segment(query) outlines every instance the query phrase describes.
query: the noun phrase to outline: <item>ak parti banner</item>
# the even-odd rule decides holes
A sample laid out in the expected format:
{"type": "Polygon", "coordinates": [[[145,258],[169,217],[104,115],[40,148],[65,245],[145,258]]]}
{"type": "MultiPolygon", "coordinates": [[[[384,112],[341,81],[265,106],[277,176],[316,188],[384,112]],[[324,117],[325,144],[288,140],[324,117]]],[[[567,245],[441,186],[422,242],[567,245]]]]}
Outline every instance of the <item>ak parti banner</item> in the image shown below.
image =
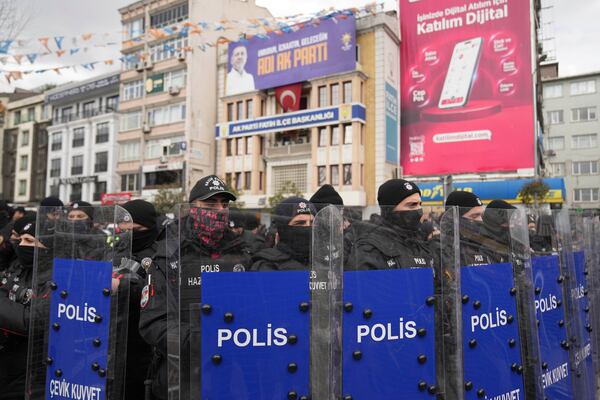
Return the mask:
{"type": "Polygon", "coordinates": [[[522,171],[534,168],[535,158],[535,102],[532,73],[532,52],[531,5],[529,0],[400,0],[401,32],[401,162],[404,175],[413,176],[483,172],[522,171]]]}

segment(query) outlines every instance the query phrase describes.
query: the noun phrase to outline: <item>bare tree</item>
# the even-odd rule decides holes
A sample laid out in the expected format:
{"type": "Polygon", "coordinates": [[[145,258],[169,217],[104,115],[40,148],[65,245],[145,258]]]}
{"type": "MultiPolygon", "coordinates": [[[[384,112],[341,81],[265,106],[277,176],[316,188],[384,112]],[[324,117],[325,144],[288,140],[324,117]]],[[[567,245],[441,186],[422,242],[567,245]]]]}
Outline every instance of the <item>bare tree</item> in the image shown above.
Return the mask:
{"type": "Polygon", "coordinates": [[[33,7],[31,2],[27,0],[0,0],[0,40],[15,40],[25,27],[30,21],[32,15],[33,7]]]}

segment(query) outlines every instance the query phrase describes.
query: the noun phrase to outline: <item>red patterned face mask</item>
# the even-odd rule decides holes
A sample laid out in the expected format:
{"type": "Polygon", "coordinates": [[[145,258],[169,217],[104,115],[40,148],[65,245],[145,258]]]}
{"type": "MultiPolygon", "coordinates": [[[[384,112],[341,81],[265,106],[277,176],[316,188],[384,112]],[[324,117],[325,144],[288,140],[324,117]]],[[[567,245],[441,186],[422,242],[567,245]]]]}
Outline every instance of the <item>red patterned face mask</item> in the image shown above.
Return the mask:
{"type": "Polygon", "coordinates": [[[212,249],[217,249],[224,236],[224,233],[229,221],[229,216],[228,211],[219,211],[203,208],[191,208],[189,214],[191,221],[191,228],[192,237],[198,240],[204,245],[212,249]]]}

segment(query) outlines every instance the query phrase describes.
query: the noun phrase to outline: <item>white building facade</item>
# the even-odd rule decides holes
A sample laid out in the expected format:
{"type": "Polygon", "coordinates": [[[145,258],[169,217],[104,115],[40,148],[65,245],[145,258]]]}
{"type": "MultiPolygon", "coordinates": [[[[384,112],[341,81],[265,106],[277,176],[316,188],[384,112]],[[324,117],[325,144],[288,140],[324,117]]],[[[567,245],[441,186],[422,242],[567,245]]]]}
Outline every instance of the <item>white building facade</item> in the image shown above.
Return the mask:
{"type": "Polygon", "coordinates": [[[119,99],[119,73],[111,73],[85,81],[60,86],[46,93],[46,102],[53,107],[53,124],[48,130],[48,157],[46,194],[59,197],[65,203],[81,200],[100,205],[103,194],[119,191],[119,178],[115,171],[118,158],[117,136],[119,124],[119,116],[117,112],[119,99]]]}

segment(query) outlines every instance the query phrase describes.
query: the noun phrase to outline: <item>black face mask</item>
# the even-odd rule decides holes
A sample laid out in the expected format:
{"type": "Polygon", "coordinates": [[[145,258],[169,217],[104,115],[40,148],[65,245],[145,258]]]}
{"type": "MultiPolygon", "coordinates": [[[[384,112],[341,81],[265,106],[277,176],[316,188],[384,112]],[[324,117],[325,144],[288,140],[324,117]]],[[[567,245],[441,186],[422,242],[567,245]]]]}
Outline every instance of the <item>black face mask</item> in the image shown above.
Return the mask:
{"type": "Polygon", "coordinates": [[[132,251],[137,252],[141,251],[150,246],[155,242],[158,235],[158,230],[154,228],[142,231],[132,231],[132,251]]]}
{"type": "Polygon", "coordinates": [[[279,241],[289,248],[292,258],[302,262],[307,263],[310,258],[312,239],[312,227],[306,226],[293,226],[286,225],[278,227],[279,241]]]}
{"type": "Polygon", "coordinates": [[[34,261],[34,255],[35,247],[31,246],[17,246],[15,249],[16,254],[19,261],[23,266],[32,266],[34,261]]]}
{"type": "Polygon", "coordinates": [[[394,211],[390,213],[388,217],[389,223],[395,226],[404,230],[414,231],[418,231],[421,224],[421,219],[423,215],[423,209],[418,210],[402,211],[394,211]]]}
{"type": "Polygon", "coordinates": [[[481,221],[477,221],[466,218],[461,217],[460,222],[460,231],[462,234],[466,234],[471,236],[474,235],[480,235],[483,224],[481,221]]]}

